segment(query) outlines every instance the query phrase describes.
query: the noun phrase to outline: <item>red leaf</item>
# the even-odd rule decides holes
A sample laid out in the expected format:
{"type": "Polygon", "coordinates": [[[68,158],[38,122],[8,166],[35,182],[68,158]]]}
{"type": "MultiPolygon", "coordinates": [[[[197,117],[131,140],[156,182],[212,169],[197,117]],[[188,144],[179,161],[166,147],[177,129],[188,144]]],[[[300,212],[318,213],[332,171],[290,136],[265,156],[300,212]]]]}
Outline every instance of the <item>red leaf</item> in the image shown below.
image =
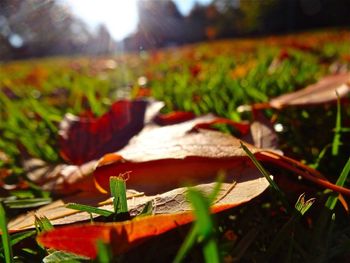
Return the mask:
{"type": "Polygon", "coordinates": [[[250,124],[246,122],[240,122],[242,123],[232,121],[232,120],[224,118],[217,118],[213,120],[214,121],[200,123],[196,124],[192,129],[193,130],[203,129],[216,130],[216,129],[212,127],[217,124],[227,124],[238,130],[241,136],[246,135],[249,133],[250,129],[250,124]]]}
{"type": "Polygon", "coordinates": [[[134,135],[141,131],[144,125],[146,109],[149,103],[144,100],[128,101],[124,99],[113,104],[110,111],[98,118],[90,117],[78,117],[71,115],[66,115],[60,126],[59,136],[60,155],[67,161],[76,164],[82,164],[88,161],[100,158],[105,154],[123,148],[134,135]]]}
{"type": "Polygon", "coordinates": [[[169,125],[178,123],[190,120],[194,118],[195,117],[194,113],[190,112],[176,111],[177,112],[173,112],[166,114],[160,114],[155,118],[155,122],[161,125],[169,125]]]}

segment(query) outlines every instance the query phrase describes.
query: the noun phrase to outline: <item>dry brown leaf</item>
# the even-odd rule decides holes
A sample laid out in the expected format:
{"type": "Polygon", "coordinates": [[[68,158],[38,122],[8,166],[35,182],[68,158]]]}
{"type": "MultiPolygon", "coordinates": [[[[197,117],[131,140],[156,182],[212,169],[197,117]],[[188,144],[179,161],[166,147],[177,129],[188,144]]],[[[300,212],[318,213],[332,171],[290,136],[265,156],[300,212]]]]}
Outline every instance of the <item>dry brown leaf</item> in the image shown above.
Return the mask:
{"type": "MultiPolygon", "coordinates": [[[[45,246],[51,248],[58,249],[83,255],[91,258],[95,258],[97,254],[96,241],[101,240],[110,245],[114,254],[124,253],[131,248],[152,237],[157,236],[182,225],[190,223],[194,220],[194,215],[189,210],[189,204],[184,197],[184,193],[185,189],[180,189],[167,193],[163,196],[158,197],[158,209],[163,209],[168,212],[168,204],[171,208],[180,207],[180,212],[177,211],[172,214],[162,214],[150,216],[138,217],[134,219],[118,223],[90,224],[67,226],[43,233],[38,237],[38,241],[45,246]]],[[[231,184],[224,184],[219,192],[218,197],[211,209],[212,212],[219,212],[238,205],[251,199],[268,186],[267,179],[261,178],[241,182],[235,185],[231,184]]],[[[214,184],[197,186],[199,189],[207,194],[212,191],[214,184]]]]}
{"type": "Polygon", "coordinates": [[[271,107],[279,109],[288,106],[298,106],[318,104],[327,103],[333,102],[337,100],[337,92],[340,98],[342,98],[346,96],[350,91],[350,73],[343,73],[341,74],[326,76],[316,83],[308,86],[305,88],[298,91],[286,94],[276,98],[272,99],[269,103],[271,107]]]}
{"type": "Polygon", "coordinates": [[[97,161],[91,161],[79,166],[75,165],[62,164],[56,165],[51,165],[39,159],[33,158],[31,159],[23,160],[23,166],[26,172],[28,178],[32,181],[40,185],[43,190],[50,191],[54,191],[58,193],[62,193],[69,194],[82,191],[94,191],[95,188],[93,182],[90,177],[95,168],[97,164],[97,161]]]}
{"type": "MultiPolygon", "coordinates": [[[[210,134],[215,134],[216,139],[212,142],[210,158],[221,158],[228,154],[229,151],[239,145],[237,139],[231,147],[220,145],[225,139],[234,140],[232,136],[216,132],[205,131],[201,129],[192,129],[198,125],[201,127],[216,121],[218,119],[213,115],[207,115],[196,118],[192,120],[171,125],[163,126],[151,122],[151,119],[160,105],[158,102],[150,104],[151,109],[146,110],[146,125],[139,135],[135,136],[124,149],[117,153],[125,158],[129,158],[134,162],[139,162],[143,159],[152,158],[152,160],[160,159],[163,160],[172,156],[173,159],[182,159],[186,157],[195,156],[199,156],[206,150],[204,145],[198,143],[214,139],[215,138],[206,138],[210,134]],[[180,142],[187,145],[179,145],[180,141],[180,137],[183,137],[180,142]],[[179,150],[182,146],[182,157],[179,150]],[[226,153],[221,151],[226,147],[226,153]],[[136,144],[139,149],[134,149],[136,144]]],[[[96,167],[97,161],[91,161],[79,166],[63,164],[61,165],[49,165],[40,160],[34,159],[29,159],[24,161],[24,166],[29,178],[33,181],[41,185],[44,189],[66,194],[83,190],[94,191],[95,188],[92,181],[91,174],[96,167]]],[[[261,143],[261,141],[271,141],[275,142],[277,137],[271,128],[267,128],[262,123],[254,122],[251,126],[245,123],[241,124],[237,123],[236,128],[243,133],[244,138],[252,142],[261,143]],[[269,140],[270,137],[276,138],[273,140],[269,140]]],[[[122,172],[133,170],[132,177],[134,177],[136,170],[142,168],[130,167],[122,172]]],[[[145,180],[149,182],[145,186],[159,181],[153,177],[145,180]]],[[[209,168],[208,172],[218,169],[216,164],[213,168],[209,168]]],[[[276,144],[269,144],[268,148],[276,148],[276,144]]],[[[162,190],[168,190],[171,188],[166,188],[162,190]]],[[[180,161],[179,165],[184,164],[180,161]]],[[[234,151],[230,154],[234,155],[234,151]]],[[[242,150],[237,150],[242,153],[242,150]]]]}
{"type": "MultiPolygon", "coordinates": [[[[111,199],[104,200],[105,196],[91,196],[85,194],[59,200],[46,206],[10,221],[8,226],[11,232],[34,228],[35,215],[40,216],[45,216],[50,220],[53,225],[71,224],[78,222],[90,220],[90,214],[88,213],[70,209],[65,207],[70,202],[80,203],[94,206],[108,210],[113,211],[113,205],[111,199]]],[[[216,199],[213,204],[215,209],[221,210],[236,206],[249,201],[263,192],[268,187],[268,183],[254,167],[246,166],[239,171],[233,170],[228,173],[226,181],[230,181],[233,183],[223,183],[216,199]]],[[[161,214],[172,214],[191,211],[191,206],[189,202],[186,198],[187,187],[182,187],[157,195],[149,196],[130,190],[127,192],[129,213],[133,216],[137,216],[148,202],[152,202],[152,214],[156,215],[161,214]]],[[[216,183],[196,185],[195,188],[207,195],[211,193],[216,183]]],[[[99,216],[94,214],[94,217],[99,216]]]]}
{"type": "Polygon", "coordinates": [[[278,136],[274,130],[273,123],[264,116],[262,112],[258,111],[254,113],[254,122],[251,123],[250,128],[250,132],[246,136],[242,137],[242,140],[251,144],[258,148],[273,150],[282,154],[278,147],[279,146],[278,141],[278,136]]]}
{"type": "Polygon", "coordinates": [[[258,103],[251,105],[242,105],[237,108],[237,112],[242,112],[254,110],[258,110],[271,108],[280,109],[291,106],[309,106],[322,104],[327,103],[334,103],[337,101],[338,97],[342,99],[346,98],[350,91],[350,72],[345,72],[347,73],[342,73],[331,75],[326,76],[317,82],[302,89],[294,92],[288,93],[272,99],[268,102],[264,103],[258,103]]]}
{"type": "MultiPolygon", "coordinates": [[[[222,169],[240,168],[247,157],[240,145],[240,141],[236,138],[230,135],[215,131],[205,130],[202,129],[196,130],[191,129],[198,123],[202,123],[206,121],[210,121],[213,117],[209,115],[186,122],[163,127],[155,126],[149,126],[132,139],[127,146],[115,154],[110,154],[101,159],[94,173],[94,178],[99,187],[105,189],[109,189],[109,177],[125,173],[131,171],[128,178],[128,187],[148,193],[154,193],[171,189],[178,186],[187,181],[204,182],[213,181],[213,174],[222,169]]],[[[253,153],[260,150],[250,145],[249,148],[253,153]]]]}
{"type": "MultiPolygon", "coordinates": [[[[240,146],[240,141],[233,136],[215,131],[201,130],[192,130],[194,120],[183,123],[165,127],[147,127],[137,136],[133,138],[127,146],[117,153],[107,155],[100,160],[93,176],[99,189],[106,191],[109,187],[109,177],[121,174],[131,171],[128,181],[128,186],[137,190],[152,193],[168,190],[178,186],[185,181],[204,182],[213,181],[213,174],[222,169],[240,169],[247,158],[246,154],[240,146]]],[[[350,190],[332,184],[316,171],[299,162],[276,153],[248,145],[251,152],[255,154],[257,158],[263,161],[272,163],[278,166],[294,172],[320,185],[350,196],[350,190]]]]}
{"type": "MultiPolygon", "coordinates": [[[[162,192],[181,186],[186,181],[201,183],[212,182],[215,174],[222,169],[240,169],[247,158],[244,151],[240,147],[240,141],[233,136],[219,132],[200,129],[202,123],[212,123],[215,117],[211,115],[207,115],[185,122],[161,127],[155,124],[146,125],[142,131],[130,141],[126,147],[116,153],[106,155],[98,162],[98,166],[94,173],[94,178],[99,189],[109,189],[109,177],[131,172],[128,181],[128,187],[151,194],[162,192]]],[[[348,189],[340,188],[330,183],[313,170],[298,162],[253,146],[248,146],[253,153],[263,161],[271,162],[280,167],[288,169],[320,185],[347,195],[350,194],[348,189]]],[[[86,178],[88,188],[93,186],[88,172],[95,169],[96,162],[91,164],[87,163],[87,173],[80,173],[81,167],[75,166],[69,166],[69,171],[60,186],[66,191],[68,185],[75,190],[80,189],[82,184],[80,182],[81,177],[86,178]]],[[[270,139],[269,144],[273,144],[269,132],[258,132],[256,137],[258,142],[264,141],[264,136],[270,139]]],[[[268,125],[263,129],[268,131],[268,125]]]]}

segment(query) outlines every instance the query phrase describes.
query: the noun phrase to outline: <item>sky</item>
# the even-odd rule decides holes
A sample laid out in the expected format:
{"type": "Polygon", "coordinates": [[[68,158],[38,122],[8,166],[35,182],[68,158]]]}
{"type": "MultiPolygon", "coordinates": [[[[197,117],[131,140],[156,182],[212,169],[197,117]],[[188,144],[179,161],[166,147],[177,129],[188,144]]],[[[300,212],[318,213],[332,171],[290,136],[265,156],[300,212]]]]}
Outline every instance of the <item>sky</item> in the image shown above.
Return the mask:
{"type": "MultiPolygon", "coordinates": [[[[61,0],[61,2],[69,6],[74,14],[79,17],[92,28],[96,28],[100,24],[105,24],[112,36],[116,40],[120,40],[136,30],[138,21],[137,10],[137,0],[61,0]]],[[[173,0],[182,14],[188,14],[193,6],[196,2],[206,4],[213,0],[173,0]]]]}

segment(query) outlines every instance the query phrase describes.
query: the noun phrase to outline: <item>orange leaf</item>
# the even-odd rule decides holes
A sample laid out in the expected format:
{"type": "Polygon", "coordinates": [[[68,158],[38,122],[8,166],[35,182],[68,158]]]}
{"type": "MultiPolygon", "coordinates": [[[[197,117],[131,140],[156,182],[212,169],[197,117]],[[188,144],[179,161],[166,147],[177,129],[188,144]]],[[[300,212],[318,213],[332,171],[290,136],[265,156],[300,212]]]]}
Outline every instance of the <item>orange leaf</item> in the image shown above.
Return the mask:
{"type": "MultiPolygon", "coordinates": [[[[88,224],[77,226],[70,226],[59,228],[43,234],[38,237],[38,241],[47,247],[63,250],[87,256],[93,258],[96,256],[96,244],[97,240],[101,240],[111,245],[114,253],[119,254],[124,252],[147,239],[161,234],[172,229],[195,220],[191,211],[191,206],[185,196],[186,188],[179,188],[166,193],[149,198],[148,201],[152,201],[153,213],[158,213],[158,215],[143,217],[139,217],[132,220],[118,223],[96,224],[92,225],[88,224]]],[[[237,206],[250,200],[261,193],[267,188],[268,184],[267,180],[260,175],[256,170],[250,167],[245,177],[237,178],[240,180],[235,184],[223,183],[211,210],[214,214],[215,213],[237,206]]],[[[196,186],[196,188],[208,195],[215,188],[216,183],[212,183],[196,186]]],[[[136,210],[139,213],[143,208],[147,199],[143,197],[143,202],[139,205],[131,209],[131,213],[136,210]]],[[[135,201],[130,201],[131,204],[135,201]]]]}
{"type": "Polygon", "coordinates": [[[92,258],[95,258],[97,254],[96,244],[98,240],[100,240],[111,245],[114,253],[117,254],[122,253],[145,240],[147,238],[159,235],[169,230],[185,224],[190,223],[193,219],[192,213],[184,213],[180,214],[150,216],[137,218],[133,220],[116,223],[111,223],[87,225],[77,225],[54,229],[53,231],[46,232],[37,237],[38,242],[47,247],[70,252],[85,256],[92,258]]]}

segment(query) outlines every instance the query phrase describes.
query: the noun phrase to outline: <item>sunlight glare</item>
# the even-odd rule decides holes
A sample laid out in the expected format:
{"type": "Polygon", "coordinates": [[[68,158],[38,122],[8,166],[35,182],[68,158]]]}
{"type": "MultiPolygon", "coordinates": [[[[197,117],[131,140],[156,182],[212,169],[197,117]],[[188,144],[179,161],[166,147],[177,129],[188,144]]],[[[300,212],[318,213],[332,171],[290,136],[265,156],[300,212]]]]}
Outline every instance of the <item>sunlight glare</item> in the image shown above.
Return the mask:
{"type": "Polygon", "coordinates": [[[137,0],[126,0],[128,1],[120,0],[64,0],[65,3],[72,7],[72,11],[89,25],[93,28],[95,28],[100,24],[105,24],[114,39],[119,40],[123,39],[127,35],[135,31],[137,26],[137,0]]]}

